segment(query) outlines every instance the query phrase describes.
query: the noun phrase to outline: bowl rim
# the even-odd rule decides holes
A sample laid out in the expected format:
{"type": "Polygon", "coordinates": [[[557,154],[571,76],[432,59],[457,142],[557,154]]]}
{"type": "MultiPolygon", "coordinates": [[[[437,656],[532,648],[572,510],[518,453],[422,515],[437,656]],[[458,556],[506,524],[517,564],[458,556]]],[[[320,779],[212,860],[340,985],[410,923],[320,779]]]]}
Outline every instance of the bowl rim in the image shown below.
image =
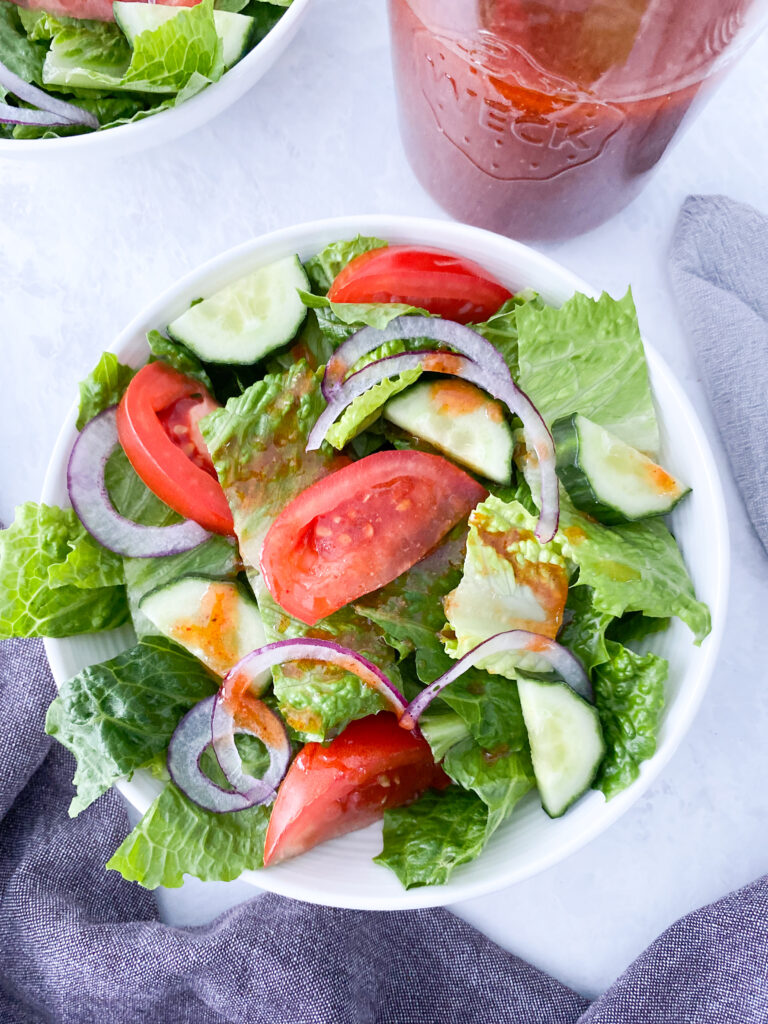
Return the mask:
{"type": "MultiPolygon", "coordinates": [[[[583,822],[580,831],[564,841],[561,836],[547,852],[523,867],[493,874],[487,878],[412,889],[382,897],[372,892],[364,897],[335,895],[331,900],[299,883],[293,884],[281,868],[247,870],[239,877],[257,888],[307,902],[351,909],[378,910],[420,909],[457,903],[504,889],[559,863],[603,832],[635,803],[664,770],[690,727],[703,698],[717,658],[725,626],[730,568],[730,539],[722,483],[705,431],[688,397],[662,356],[643,338],[650,374],[663,378],[693,435],[713,500],[709,510],[712,536],[711,561],[715,566],[715,583],[711,602],[712,630],[701,646],[701,662],[693,684],[666,706],[665,733],[654,756],[642,764],[638,779],[609,802],[603,801],[601,812],[583,822]]],[[[163,310],[200,293],[201,283],[222,270],[235,265],[269,247],[300,250],[309,237],[322,235],[329,241],[361,233],[387,238],[403,234],[426,238],[426,244],[462,250],[462,242],[501,247],[585,293],[595,298],[599,292],[554,260],[521,243],[479,228],[438,219],[382,214],[370,214],[321,219],[258,235],[213,257],[181,277],[141,310],[115,338],[109,350],[119,354],[150,321],[160,322],[163,310]]],[[[75,400],[59,432],[46,473],[41,500],[49,501],[59,482],[72,442],[77,405],[75,400]]],[[[45,639],[45,649],[58,686],[63,673],[58,648],[61,640],[45,639]]],[[[143,814],[149,801],[137,800],[134,781],[122,781],[115,784],[129,803],[143,814]]]]}
{"type": "Polygon", "coordinates": [[[291,41],[312,0],[293,0],[279,21],[249,53],[224,73],[221,78],[177,107],[164,110],[135,122],[102,132],[96,131],[79,135],[45,139],[0,139],[0,158],[23,158],[46,159],[79,155],[96,147],[96,153],[101,156],[136,151],[174,139],[204,124],[242,97],[268,70],[291,41]]]}

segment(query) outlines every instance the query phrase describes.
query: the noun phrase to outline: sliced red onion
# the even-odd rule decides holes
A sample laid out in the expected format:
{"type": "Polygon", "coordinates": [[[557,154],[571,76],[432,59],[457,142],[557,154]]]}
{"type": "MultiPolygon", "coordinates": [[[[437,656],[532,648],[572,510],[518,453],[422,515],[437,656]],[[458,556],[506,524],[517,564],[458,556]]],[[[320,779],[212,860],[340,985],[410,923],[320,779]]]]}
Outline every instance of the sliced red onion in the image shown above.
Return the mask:
{"type": "Polygon", "coordinates": [[[573,653],[553,640],[538,634],[523,630],[511,630],[496,635],[481,643],[456,662],[454,666],[433,682],[426,686],[408,706],[399,723],[405,728],[413,729],[422,713],[443,690],[481,660],[497,654],[518,651],[532,652],[549,663],[553,670],[577,693],[592,704],[594,697],[591,684],[582,663],[573,653]]]}
{"type": "Polygon", "coordinates": [[[275,797],[277,787],[287,771],[292,751],[291,744],[284,724],[277,714],[261,701],[246,691],[239,694],[236,703],[227,701],[221,690],[214,700],[211,724],[212,746],[224,775],[235,790],[248,796],[257,795],[256,803],[270,802],[275,797]],[[264,776],[260,780],[244,771],[241,758],[235,742],[236,734],[248,734],[256,737],[266,746],[270,756],[270,765],[264,776]]]}
{"type": "MultiPolygon", "coordinates": [[[[506,405],[512,415],[519,417],[522,422],[527,443],[536,454],[541,472],[541,493],[540,514],[535,533],[544,544],[553,538],[557,530],[559,519],[559,491],[554,443],[545,422],[532,402],[514,383],[505,367],[505,374],[501,375],[461,354],[430,350],[413,352],[386,357],[369,364],[346,379],[340,389],[334,393],[309,434],[306,449],[311,451],[319,448],[332,425],[353,401],[381,381],[409,370],[419,368],[425,371],[453,375],[472,382],[506,405]]],[[[429,320],[428,323],[448,323],[447,321],[429,320]]]]}
{"type": "Polygon", "coordinates": [[[207,810],[217,813],[224,813],[243,810],[255,805],[265,796],[266,788],[259,790],[255,788],[248,793],[224,790],[207,777],[201,769],[199,762],[204,752],[212,743],[212,718],[216,697],[210,697],[201,701],[190,710],[178,724],[169,744],[167,759],[168,770],[172,780],[190,800],[207,810]]]}
{"type": "Polygon", "coordinates": [[[367,659],[354,651],[337,644],[320,639],[298,638],[268,644],[251,652],[229,671],[222,684],[222,693],[225,704],[236,708],[241,697],[262,672],[270,668],[292,661],[309,660],[333,664],[355,675],[382,696],[398,717],[404,712],[406,705],[404,698],[383,672],[367,659]]]}
{"type": "Polygon", "coordinates": [[[322,384],[322,392],[327,401],[341,389],[345,377],[358,360],[389,341],[427,338],[450,347],[488,369],[489,373],[505,377],[510,377],[509,368],[498,350],[479,333],[464,325],[438,318],[408,315],[395,318],[384,328],[364,327],[342,343],[330,358],[326,366],[322,384]]]}
{"type": "Polygon", "coordinates": [[[91,113],[75,105],[51,96],[44,91],[24,80],[0,62],[0,86],[17,97],[21,101],[32,104],[41,109],[37,111],[24,110],[0,103],[0,120],[23,124],[64,125],[82,125],[95,129],[101,127],[98,119],[91,113]],[[56,119],[27,119],[34,116],[39,118],[41,113],[56,119]],[[17,115],[23,119],[18,121],[17,115]]]}
{"type": "Polygon", "coordinates": [[[0,102],[0,122],[8,124],[14,124],[38,126],[61,126],[72,125],[70,121],[54,114],[34,109],[14,106],[0,102]]]}
{"type": "Polygon", "coordinates": [[[67,469],[67,485],[71,503],[85,529],[104,547],[118,554],[130,557],[145,558],[167,556],[191,550],[211,536],[202,526],[191,520],[163,527],[149,527],[138,524],[120,515],[114,507],[108,494],[104,474],[106,464],[110,456],[119,443],[116,422],[116,407],[112,406],[93,418],[81,431],[72,449],[67,469]]]}

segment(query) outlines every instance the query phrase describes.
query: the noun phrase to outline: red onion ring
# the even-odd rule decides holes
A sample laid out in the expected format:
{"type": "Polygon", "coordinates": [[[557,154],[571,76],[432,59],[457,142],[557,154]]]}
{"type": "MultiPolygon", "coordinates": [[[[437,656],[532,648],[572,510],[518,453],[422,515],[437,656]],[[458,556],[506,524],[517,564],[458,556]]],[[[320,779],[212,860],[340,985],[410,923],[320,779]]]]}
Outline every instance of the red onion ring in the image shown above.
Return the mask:
{"type": "Polygon", "coordinates": [[[590,703],[594,702],[592,687],[585,669],[579,659],[570,651],[553,640],[538,634],[523,630],[512,630],[497,634],[478,645],[457,661],[455,665],[436,680],[425,687],[408,706],[400,720],[400,726],[409,729],[414,729],[422,713],[442,690],[479,661],[489,656],[512,651],[529,651],[547,661],[550,665],[571,688],[590,703]]]}
{"type": "Polygon", "coordinates": [[[164,527],[148,527],[134,522],[120,515],[114,507],[108,493],[104,476],[105,466],[110,456],[119,443],[116,422],[116,407],[112,406],[93,418],[81,431],[72,449],[67,469],[67,484],[70,501],[83,526],[102,546],[118,554],[130,557],[145,558],[173,555],[196,547],[211,536],[202,526],[190,520],[164,527]]]}
{"type": "Polygon", "coordinates": [[[227,702],[223,689],[215,696],[211,721],[211,740],[213,749],[224,775],[235,790],[248,796],[257,795],[256,803],[270,802],[275,796],[277,788],[288,768],[292,752],[291,744],[284,724],[277,714],[261,701],[247,692],[239,694],[236,704],[227,702]],[[270,765],[263,777],[258,779],[245,772],[235,741],[235,734],[247,734],[257,737],[267,748],[270,755],[270,765]]]}
{"type": "Polygon", "coordinates": [[[0,120],[18,124],[82,125],[95,129],[101,127],[98,119],[91,113],[73,104],[56,98],[21,78],[10,69],[0,62],[0,86],[24,102],[30,103],[39,108],[39,111],[30,111],[0,103],[0,120]],[[42,113],[58,119],[51,120],[35,119],[16,120],[16,115],[26,118],[42,113]],[[8,111],[14,112],[8,116],[8,111]]]}
{"type": "Polygon", "coordinates": [[[381,670],[362,655],[335,643],[318,639],[299,638],[275,642],[254,650],[233,667],[224,679],[222,686],[222,699],[229,708],[237,707],[242,696],[265,670],[291,661],[310,660],[333,664],[355,675],[386,699],[390,709],[400,718],[406,707],[406,702],[398,690],[381,670]]]}
{"type": "MultiPolygon", "coordinates": [[[[512,415],[520,417],[528,445],[532,446],[538,459],[541,475],[541,501],[540,514],[535,532],[542,544],[550,541],[556,533],[559,521],[559,491],[554,443],[545,422],[527,395],[515,385],[507,370],[504,376],[498,375],[464,355],[433,350],[407,353],[386,357],[369,364],[346,379],[340,389],[336,391],[312,428],[306,446],[307,451],[318,450],[331,426],[354,400],[380,381],[409,370],[420,368],[425,371],[449,374],[472,382],[506,405],[512,415]]],[[[447,321],[429,320],[429,323],[447,323],[447,321]]]]}
{"type": "Polygon", "coordinates": [[[216,698],[212,696],[199,702],[181,719],[173,734],[168,748],[167,761],[168,770],[172,780],[183,793],[193,802],[207,810],[217,813],[225,813],[247,809],[260,802],[266,802],[274,791],[266,786],[253,788],[247,793],[237,791],[229,792],[218,786],[204,774],[200,768],[199,761],[206,748],[212,744],[212,718],[216,698]]]}
{"type": "Polygon", "coordinates": [[[384,328],[365,327],[359,330],[337,348],[327,363],[322,384],[322,393],[328,402],[342,388],[344,378],[358,360],[389,341],[426,338],[446,345],[488,369],[489,373],[504,377],[510,376],[507,364],[497,349],[484,337],[469,327],[444,319],[412,315],[404,315],[394,319],[384,328]]]}

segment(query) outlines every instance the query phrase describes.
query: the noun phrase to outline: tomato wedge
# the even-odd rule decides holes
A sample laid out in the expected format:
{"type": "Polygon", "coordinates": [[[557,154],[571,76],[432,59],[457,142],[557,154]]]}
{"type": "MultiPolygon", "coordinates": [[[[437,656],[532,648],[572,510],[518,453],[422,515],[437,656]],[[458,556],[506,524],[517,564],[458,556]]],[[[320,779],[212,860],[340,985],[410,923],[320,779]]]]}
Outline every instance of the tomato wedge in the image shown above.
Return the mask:
{"type": "Polygon", "coordinates": [[[215,533],[230,535],[234,532],[232,515],[198,426],[200,419],[220,406],[200,382],[177,371],[161,362],[146,364],[132,379],[118,407],[117,422],[119,440],[134,470],[152,492],[176,512],[215,533]]]}
{"type": "Polygon", "coordinates": [[[493,315],[512,293],[478,264],[470,260],[436,249],[402,245],[395,245],[364,253],[352,260],[336,277],[328,294],[330,301],[344,303],[402,303],[425,309],[429,312],[460,323],[481,322],[493,315]]]}
{"type": "Polygon", "coordinates": [[[333,473],[301,492],[281,513],[268,531],[261,554],[261,571],[269,591],[283,609],[310,626],[351,601],[390,582],[427,554],[454,525],[488,494],[479,483],[444,458],[417,451],[386,451],[372,454],[333,473]]]}
{"type": "Polygon", "coordinates": [[[324,841],[364,827],[381,818],[385,810],[411,802],[430,787],[443,788],[451,782],[434,761],[428,744],[422,737],[401,728],[392,713],[381,713],[353,722],[327,746],[315,742],[305,745],[293,762],[279,789],[271,815],[265,841],[264,864],[268,866],[298,855],[324,841]]]}

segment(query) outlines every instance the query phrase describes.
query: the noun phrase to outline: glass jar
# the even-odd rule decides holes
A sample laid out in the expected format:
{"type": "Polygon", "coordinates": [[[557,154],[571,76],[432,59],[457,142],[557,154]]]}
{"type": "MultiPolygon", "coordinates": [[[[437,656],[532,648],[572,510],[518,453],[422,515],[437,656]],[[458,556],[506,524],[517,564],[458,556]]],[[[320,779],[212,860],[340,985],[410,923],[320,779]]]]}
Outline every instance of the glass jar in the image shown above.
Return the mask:
{"type": "Polygon", "coordinates": [[[448,212],[461,220],[527,240],[561,239],[589,230],[621,210],[638,193],[678,130],[707,92],[702,86],[715,80],[758,32],[768,6],[768,0],[389,0],[394,66],[403,141],[410,162],[421,183],[448,212]]]}

